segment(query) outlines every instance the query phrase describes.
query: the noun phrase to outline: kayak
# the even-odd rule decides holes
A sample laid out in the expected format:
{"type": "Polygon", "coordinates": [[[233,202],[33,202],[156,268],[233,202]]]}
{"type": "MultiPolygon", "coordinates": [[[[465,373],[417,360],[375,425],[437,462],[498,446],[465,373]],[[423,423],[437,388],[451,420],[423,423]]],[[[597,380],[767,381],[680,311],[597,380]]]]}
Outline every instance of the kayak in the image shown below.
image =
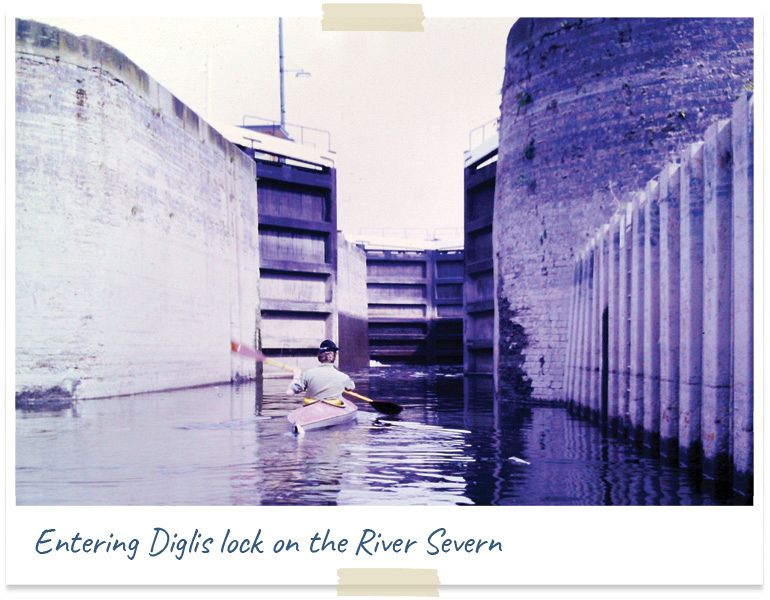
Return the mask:
{"type": "Polygon", "coordinates": [[[339,407],[320,401],[296,409],[287,415],[288,421],[293,425],[295,430],[300,434],[306,431],[334,426],[340,424],[350,422],[357,418],[357,406],[351,402],[343,399],[343,406],[339,407]]]}

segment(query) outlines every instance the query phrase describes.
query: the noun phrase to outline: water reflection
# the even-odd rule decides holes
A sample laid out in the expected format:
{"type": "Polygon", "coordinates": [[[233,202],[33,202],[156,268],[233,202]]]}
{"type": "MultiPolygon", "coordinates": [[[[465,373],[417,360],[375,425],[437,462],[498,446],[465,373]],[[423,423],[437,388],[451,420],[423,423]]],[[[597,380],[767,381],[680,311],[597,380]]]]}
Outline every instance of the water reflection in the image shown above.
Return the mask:
{"type": "Polygon", "coordinates": [[[282,395],[286,379],[266,379],[264,383],[214,387],[74,403],[59,410],[17,411],[17,503],[22,504],[122,505],[129,504],[245,505],[424,504],[541,505],[707,504],[734,502],[728,492],[707,488],[696,474],[685,472],[557,406],[512,400],[494,401],[489,378],[463,378],[458,370],[449,368],[415,369],[383,368],[355,374],[358,387],[365,395],[401,403],[405,410],[398,416],[382,416],[363,406],[357,422],[296,437],[284,417],[298,403],[282,395]]]}

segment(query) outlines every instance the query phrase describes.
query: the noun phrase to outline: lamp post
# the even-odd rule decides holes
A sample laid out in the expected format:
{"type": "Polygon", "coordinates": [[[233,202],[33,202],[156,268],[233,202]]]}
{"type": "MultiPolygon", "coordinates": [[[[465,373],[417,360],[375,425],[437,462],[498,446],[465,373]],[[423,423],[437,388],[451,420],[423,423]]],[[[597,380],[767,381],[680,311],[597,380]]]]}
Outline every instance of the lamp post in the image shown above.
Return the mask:
{"type": "Polygon", "coordinates": [[[279,65],[280,87],[280,124],[281,130],[285,132],[286,121],[285,116],[285,96],[284,79],[285,73],[295,73],[295,77],[308,77],[312,74],[302,69],[284,69],[284,62],[283,37],[283,31],[282,18],[279,16],[279,65]]]}

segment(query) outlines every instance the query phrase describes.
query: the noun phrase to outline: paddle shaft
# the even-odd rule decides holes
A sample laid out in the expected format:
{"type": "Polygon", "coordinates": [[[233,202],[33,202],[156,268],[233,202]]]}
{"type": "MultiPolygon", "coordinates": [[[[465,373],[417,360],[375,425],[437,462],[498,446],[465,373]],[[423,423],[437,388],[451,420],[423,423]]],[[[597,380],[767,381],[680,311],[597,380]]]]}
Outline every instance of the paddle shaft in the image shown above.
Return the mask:
{"type": "Polygon", "coordinates": [[[247,346],[244,346],[235,342],[231,342],[231,348],[233,352],[248,356],[257,360],[284,370],[289,372],[293,372],[294,368],[287,364],[268,357],[261,352],[258,351],[247,346]]]}
{"type": "MultiPolygon", "coordinates": [[[[231,351],[242,354],[289,372],[294,372],[295,368],[291,366],[266,356],[262,353],[256,350],[235,342],[231,340],[231,351]]],[[[383,401],[376,401],[364,396],[349,390],[344,390],[342,393],[369,403],[376,409],[382,412],[390,414],[395,414],[401,411],[402,407],[395,403],[383,401]]]]}
{"type": "Polygon", "coordinates": [[[371,403],[375,403],[375,401],[371,399],[349,390],[344,390],[343,394],[344,393],[348,395],[371,403]]]}

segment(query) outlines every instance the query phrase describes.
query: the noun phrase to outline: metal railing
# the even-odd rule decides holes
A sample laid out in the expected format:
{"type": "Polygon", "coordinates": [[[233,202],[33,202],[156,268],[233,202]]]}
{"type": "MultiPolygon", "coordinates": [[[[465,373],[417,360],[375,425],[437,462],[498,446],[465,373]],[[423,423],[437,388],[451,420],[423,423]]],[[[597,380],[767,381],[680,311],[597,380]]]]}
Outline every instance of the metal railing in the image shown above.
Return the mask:
{"type": "Polygon", "coordinates": [[[478,146],[488,139],[493,135],[498,133],[499,129],[499,117],[486,122],[483,124],[470,130],[469,133],[468,151],[469,151],[478,146]]]}
{"type": "Polygon", "coordinates": [[[242,121],[242,126],[246,127],[251,126],[262,126],[272,128],[274,134],[278,132],[283,131],[291,141],[310,146],[334,154],[331,143],[331,135],[328,130],[289,123],[285,123],[282,129],[280,121],[251,115],[244,115],[242,121]]]}
{"type": "Polygon", "coordinates": [[[384,228],[361,228],[358,232],[359,236],[373,236],[387,238],[400,238],[412,240],[429,241],[452,240],[462,240],[463,234],[463,228],[457,227],[433,228],[384,228]]]}

